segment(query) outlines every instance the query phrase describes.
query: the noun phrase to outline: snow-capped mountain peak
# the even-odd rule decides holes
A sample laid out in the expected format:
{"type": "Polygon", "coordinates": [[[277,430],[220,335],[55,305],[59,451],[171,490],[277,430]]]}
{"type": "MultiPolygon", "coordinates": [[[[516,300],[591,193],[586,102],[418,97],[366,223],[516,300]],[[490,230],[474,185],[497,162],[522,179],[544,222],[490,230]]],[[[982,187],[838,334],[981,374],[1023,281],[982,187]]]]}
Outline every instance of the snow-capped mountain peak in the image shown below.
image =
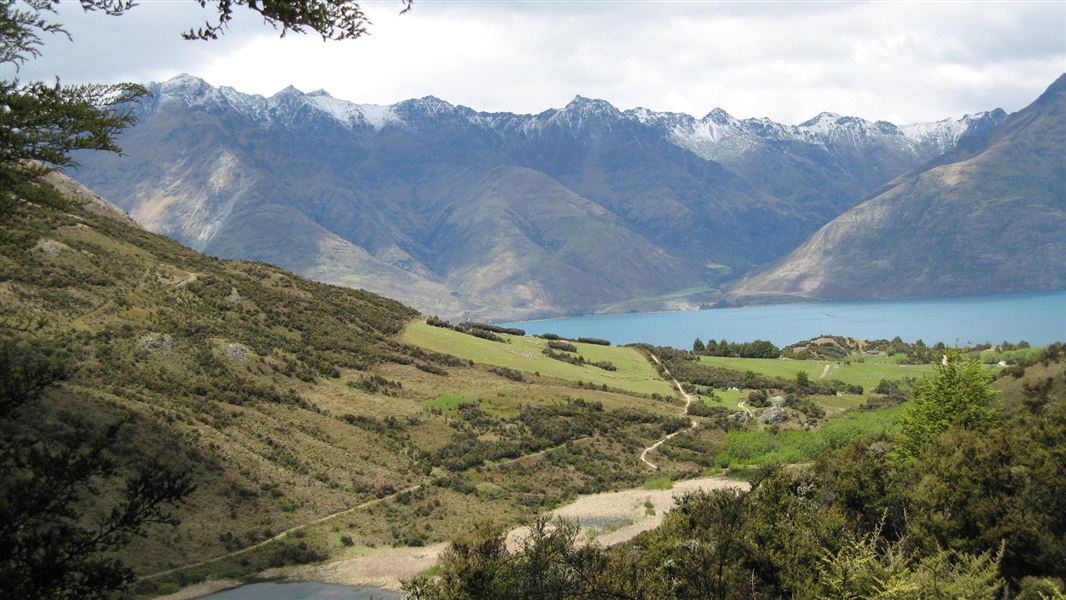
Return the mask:
{"type": "Polygon", "coordinates": [[[948,118],[933,122],[915,123],[903,125],[899,127],[903,135],[917,143],[930,145],[944,151],[956,145],[963,135],[987,129],[1000,123],[1008,116],[1003,109],[997,108],[990,111],[984,111],[972,114],[966,114],[959,118],[948,118]]]}
{"type": "Polygon", "coordinates": [[[735,118],[726,111],[724,109],[716,107],[704,116],[702,120],[705,121],[711,121],[718,124],[734,124],[738,122],[735,118]]]}
{"type": "Polygon", "coordinates": [[[577,130],[590,124],[610,128],[622,120],[647,128],[706,159],[729,164],[769,144],[800,143],[820,148],[863,152],[876,147],[886,147],[916,155],[941,153],[954,147],[964,135],[998,124],[1007,116],[1001,109],[927,123],[916,123],[899,126],[883,121],[874,122],[830,112],[822,112],[798,125],[785,125],[766,118],[737,119],[721,108],[715,108],[699,119],[687,114],[656,111],[641,107],[622,112],[608,101],[578,95],[562,108],[547,110],[537,115],[505,113],[482,113],[430,96],[407,100],[390,105],[359,104],[334,97],[324,89],[305,93],[290,85],[269,97],[243,93],[226,86],[215,88],[203,80],[187,74],[181,74],[165,82],[152,84],[156,97],[148,103],[156,106],[170,102],[207,110],[230,108],[261,125],[290,127],[325,117],[350,130],[377,131],[393,123],[412,127],[446,120],[453,123],[461,122],[506,136],[516,131],[528,136],[551,126],[577,130]]]}

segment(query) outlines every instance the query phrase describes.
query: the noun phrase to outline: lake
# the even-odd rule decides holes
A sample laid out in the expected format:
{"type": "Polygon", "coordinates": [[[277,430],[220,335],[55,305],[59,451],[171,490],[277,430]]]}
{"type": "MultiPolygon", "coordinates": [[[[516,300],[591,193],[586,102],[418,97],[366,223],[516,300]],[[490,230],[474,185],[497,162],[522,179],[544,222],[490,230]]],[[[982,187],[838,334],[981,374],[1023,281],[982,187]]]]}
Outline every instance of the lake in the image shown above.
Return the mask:
{"type": "Polygon", "coordinates": [[[874,339],[900,337],[906,341],[921,339],[929,344],[941,341],[949,345],[960,344],[1025,340],[1034,345],[1045,345],[1055,341],[1066,341],[1066,291],[1044,293],[992,295],[879,301],[817,302],[689,311],[585,316],[503,324],[524,329],[531,334],[550,332],[573,338],[582,336],[604,338],[616,344],[639,342],[689,349],[695,338],[737,341],[765,339],[781,346],[825,334],[874,339]]]}
{"type": "Polygon", "coordinates": [[[372,600],[396,600],[401,598],[401,594],[373,587],[358,587],[310,582],[288,582],[282,583],[267,582],[246,585],[205,596],[200,600],[372,600]]]}

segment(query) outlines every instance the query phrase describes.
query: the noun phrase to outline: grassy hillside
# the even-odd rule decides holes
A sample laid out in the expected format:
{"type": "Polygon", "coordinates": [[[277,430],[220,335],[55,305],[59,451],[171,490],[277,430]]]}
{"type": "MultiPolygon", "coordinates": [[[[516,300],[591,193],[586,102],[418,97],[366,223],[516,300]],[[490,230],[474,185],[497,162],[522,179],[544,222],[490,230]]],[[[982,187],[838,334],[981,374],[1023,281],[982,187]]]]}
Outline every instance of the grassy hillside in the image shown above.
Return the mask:
{"type": "Polygon", "coordinates": [[[432,326],[418,320],[409,324],[404,331],[403,340],[407,343],[489,365],[494,365],[576,382],[580,381],[643,394],[657,393],[667,396],[672,394],[671,387],[642,355],[633,348],[574,343],[578,348],[578,354],[591,361],[607,361],[617,367],[617,371],[608,371],[591,365],[579,366],[553,359],[541,353],[547,346],[547,340],[528,336],[500,335],[508,342],[502,343],[482,339],[456,331],[432,326]]]}
{"type": "Polygon", "coordinates": [[[98,426],[127,419],[114,454],[121,464],[132,465],[144,457],[159,456],[191,472],[197,488],[179,512],[181,527],[153,529],[121,554],[141,575],[160,574],[140,581],[141,592],[163,591],[209,575],[245,575],[271,567],[374,552],[393,545],[419,545],[446,540],[487,515],[511,524],[580,493],[640,485],[649,473],[638,459],[640,449],[662,436],[679,411],[675,400],[653,400],[649,392],[670,390],[635,350],[582,346],[589,359],[613,361],[620,368],[614,374],[589,366],[554,372],[555,362],[529,347],[534,359],[520,374],[406,343],[400,334],[417,313],[375,294],[311,282],[268,265],[207,258],[166,238],[55,198],[55,204],[20,203],[0,224],[0,335],[34,350],[63,356],[71,375],[21,427],[37,429],[47,440],[55,423],[84,418],[98,426]]]}
{"type": "MultiPolygon", "coordinates": [[[[277,567],[378,553],[393,546],[422,546],[454,538],[487,517],[507,527],[581,494],[641,486],[652,473],[638,457],[645,447],[690,425],[670,387],[639,349],[577,344],[577,357],[614,365],[616,370],[566,363],[544,355],[545,339],[504,335],[501,343],[425,324],[412,309],[374,294],[314,283],[265,264],[211,259],[100,210],[95,211],[54,201],[18,204],[0,223],[0,334],[28,348],[61,356],[69,366],[69,376],[21,426],[62,444],[62,423],[82,419],[98,427],[126,419],[114,454],[123,471],[154,455],[191,472],[197,488],[179,512],[180,528],[155,528],[120,554],[141,575],[137,590],[151,596],[211,576],[243,577],[277,567]]],[[[846,413],[861,397],[805,395],[780,426],[730,420],[722,413],[692,415],[702,426],[678,434],[656,450],[657,475],[677,479],[728,466],[738,471],[773,460],[805,460],[850,438],[891,426],[893,412],[846,413]],[[811,418],[806,400],[838,408],[823,418],[811,418]]],[[[702,370],[743,379],[744,372],[658,351],[676,376],[694,386],[702,370]]],[[[840,367],[847,377],[859,379],[903,367],[875,362],[840,367]]],[[[765,361],[742,369],[792,367],[803,361],[765,361]]],[[[94,502],[114,497],[110,483],[94,502]]],[[[722,399],[727,412],[742,412],[722,399]]]]}

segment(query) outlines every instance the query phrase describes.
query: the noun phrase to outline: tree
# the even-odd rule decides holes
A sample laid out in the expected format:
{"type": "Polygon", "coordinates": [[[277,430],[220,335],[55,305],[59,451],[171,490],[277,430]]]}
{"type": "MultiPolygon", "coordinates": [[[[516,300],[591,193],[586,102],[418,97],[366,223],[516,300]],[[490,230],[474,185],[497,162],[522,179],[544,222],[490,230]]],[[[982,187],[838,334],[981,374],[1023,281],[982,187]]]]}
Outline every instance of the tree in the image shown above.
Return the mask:
{"type": "Polygon", "coordinates": [[[697,354],[701,354],[706,351],[706,347],[700,338],[696,338],[693,344],[693,348],[692,349],[693,353],[697,354]]]}
{"type": "Polygon", "coordinates": [[[189,474],[157,459],[148,459],[132,472],[124,472],[109,453],[124,422],[99,428],[86,421],[68,417],[46,427],[42,397],[66,375],[65,361],[43,347],[7,341],[0,345],[0,474],[0,586],[6,598],[17,600],[65,598],[89,599],[110,597],[111,592],[125,588],[133,579],[132,572],[111,554],[145,531],[147,525],[178,523],[169,510],[193,490],[189,474]],[[125,481],[117,500],[109,503],[101,493],[107,482],[125,481]]]}
{"type": "Polygon", "coordinates": [[[528,536],[517,542],[518,548],[509,552],[505,533],[497,527],[480,525],[471,532],[456,539],[440,558],[440,575],[435,578],[420,576],[404,582],[403,589],[412,600],[567,600],[627,597],[606,593],[607,558],[602,549],[594,545],[578,546],[579,526],[574,522],[559,519],[551,521],[544,517],[537,517],[530,523],[528,536]]]}
{"type": "MultiPolygon", "coordinates": [[[[0,215],[6,215],[19,200],[38,201],[47,196],[37,182],[50,168],[76,166],[69,153],[84,149],[120,152],[114,136],[133,121],[130,104],[148,94],[143,87],[131,83],[67,86],[59,83],[21,82],[14,76],[0,81],[0,215]]],[[[217,39],[232,20],[235,6],[243,6],[258,14],[281,33],[314,31],[327,40],[356,39],[366,34],[369,22],[358,4],[350,0],[218,0],[209,4],[218,10],[217,21],[181,34],[187,39],[217,39]]],[[[0,0],[0,73],[16,73],[28,61],[40,56],[44,35],[69,35],[60,24],[49,21],[49,13],[54,14],[58,0],[0,0]]],[[[133,8],[135,0],[79,0],[83,9],[118,16],[133,8]]],[[[401,0],[403,13],[411,9],[411,0],[401,0]]],[[[195,0],[206,9],[209,0],[195,0]]]]}
{"type": "Polygon", "coordinates": [[[809,388],[811,385],[811,381],[808,375],[805,371],[798,371],[796,377],[796,381],[797,385],[801,388],[809,388]]]}
{"type": "MultiPolygon", "coordinates": [[[[108,454],[124,423],[115,423],[102,429],[86,421],[64,421],[59,431],[39,432],[32,415],[47,390],[64,375],[61,363],[40,357],[38,348],[5,341],[0,349],[0,588],[5,598],[102,598],[128,585],[133,573],[110,553],[144,532],[147,525],[177,523],[169,509],[192,490],[188,475],[153,458],[130,470],[108,454]],[[109,505],[98,497],[103,484],[124,482],[118,499],[109,505]],[[98,510],[86,513],[93,504],[98,510]]],[[[51,19],[59,0],[0,0],[0,104],[0,218],[7,218],[23,202],[58,205],[66,202],[39,180],[49,169],[76,165],[70,154],[77,150],[121,151],[114,137],[133,121],[130,105],[148,93],[143,87],[130,83],[73,86],[19,81],[17,75],[22,66],[39,56],[46,35],[70,35],[51,19]]],[[[187,39],[215,39],[226,30],[236,6],[245,6],[282,33],[314,31],[327,40],[355,39],[365,34],[368,21],[357,3],[347,0],[217,0],[218,20],[182,34],[187,39]]],[[[79,0],[83,9],[118,16],[134,7],[134,0],[79,0]]],[[[404,13],[410,8],[410,0],[402,0],[404,13]]],[[[196,0],[206,9],[208,0],[196,0]]]]}
{"type": "MultiPolygon", "coordinates": [[[[300,34],[310,29],[321,35],[324,40],[356,39],[366,34],[369,21],[358,3],[348,0],[216,0],[211,3],[218,11],[218,20],[214,23],[207,22],[203,28],[188,31],[182,34],[185,39],[216,40],[232,19],[234,6],[243,6],[257,13],[276,29],[280,27],[282,37],[289,30],[300,34]]],[[[80,0],[82,5],[125,4],[125,9],[133,5],[132,0],[80,0]]],[[[402,6],[401,14],[408,12],[414,0],[401,0],[402,6]]],[[[208,7],[208,0],[196,0],[203,7],[208,7]]]]}
{"type": "Polygon", "coordinates": [[[982,365],[956,350],[949,350],[944,364],[937,365],[934,377],[916,385],[913,402],[901,420],[901,430],[897,446],[898,452],[903,458],[916,458],[932,439],[954,425],[967,429],[986,431],[997,419],[997,413],[991,405],[996,393],[989,385],[989,377],[982,365]]]}
{"type": "MultiPolygon", "coordinates": [[[[70,152],[81,149],[118,150],[113,136],[131,121],[131,114],[119,107],[147,94],[142,87],[130,84],[61,86],[58,82],[51,85],[39,82],[23,84],[16,79],[0,79],[0,215],[8,213],[18,198],[29,199],[39,197],[37,179],[51,166],[71,166],[70,152]]],[[[54,11],[52,0],[0,0],[0,67],[8,67],[16,73],[27,61],[39,56],[44,34],[67,34],[60,25],[48,21],[44,15],[54,11]]]]}

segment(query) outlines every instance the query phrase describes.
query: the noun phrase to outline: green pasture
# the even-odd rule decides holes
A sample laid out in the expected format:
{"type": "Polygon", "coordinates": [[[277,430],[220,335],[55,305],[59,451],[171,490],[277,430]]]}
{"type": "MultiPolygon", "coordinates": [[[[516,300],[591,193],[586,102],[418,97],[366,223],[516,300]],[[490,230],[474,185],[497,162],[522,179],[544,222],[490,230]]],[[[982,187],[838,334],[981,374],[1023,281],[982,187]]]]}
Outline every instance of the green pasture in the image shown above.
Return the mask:
{"type": "Polygon", "coordinates": [[[660,378],[654,367],[634,348],[575,343],[579,354],[589,361],[608,361],[617,367],[617,371],[608,371],[592,365],[574,365],[545,356],[542,352],[548,341],[530,336],[501,335],[508,343],[489,341],[449,329],[431,326],[421,321],[409,324],[402,335],[404,342],[484,364],[509,368],[550,377],[573,381],[581,381],[639,393],[657,393],[668,396],[672,395],[671,385],[660,378]]]}

